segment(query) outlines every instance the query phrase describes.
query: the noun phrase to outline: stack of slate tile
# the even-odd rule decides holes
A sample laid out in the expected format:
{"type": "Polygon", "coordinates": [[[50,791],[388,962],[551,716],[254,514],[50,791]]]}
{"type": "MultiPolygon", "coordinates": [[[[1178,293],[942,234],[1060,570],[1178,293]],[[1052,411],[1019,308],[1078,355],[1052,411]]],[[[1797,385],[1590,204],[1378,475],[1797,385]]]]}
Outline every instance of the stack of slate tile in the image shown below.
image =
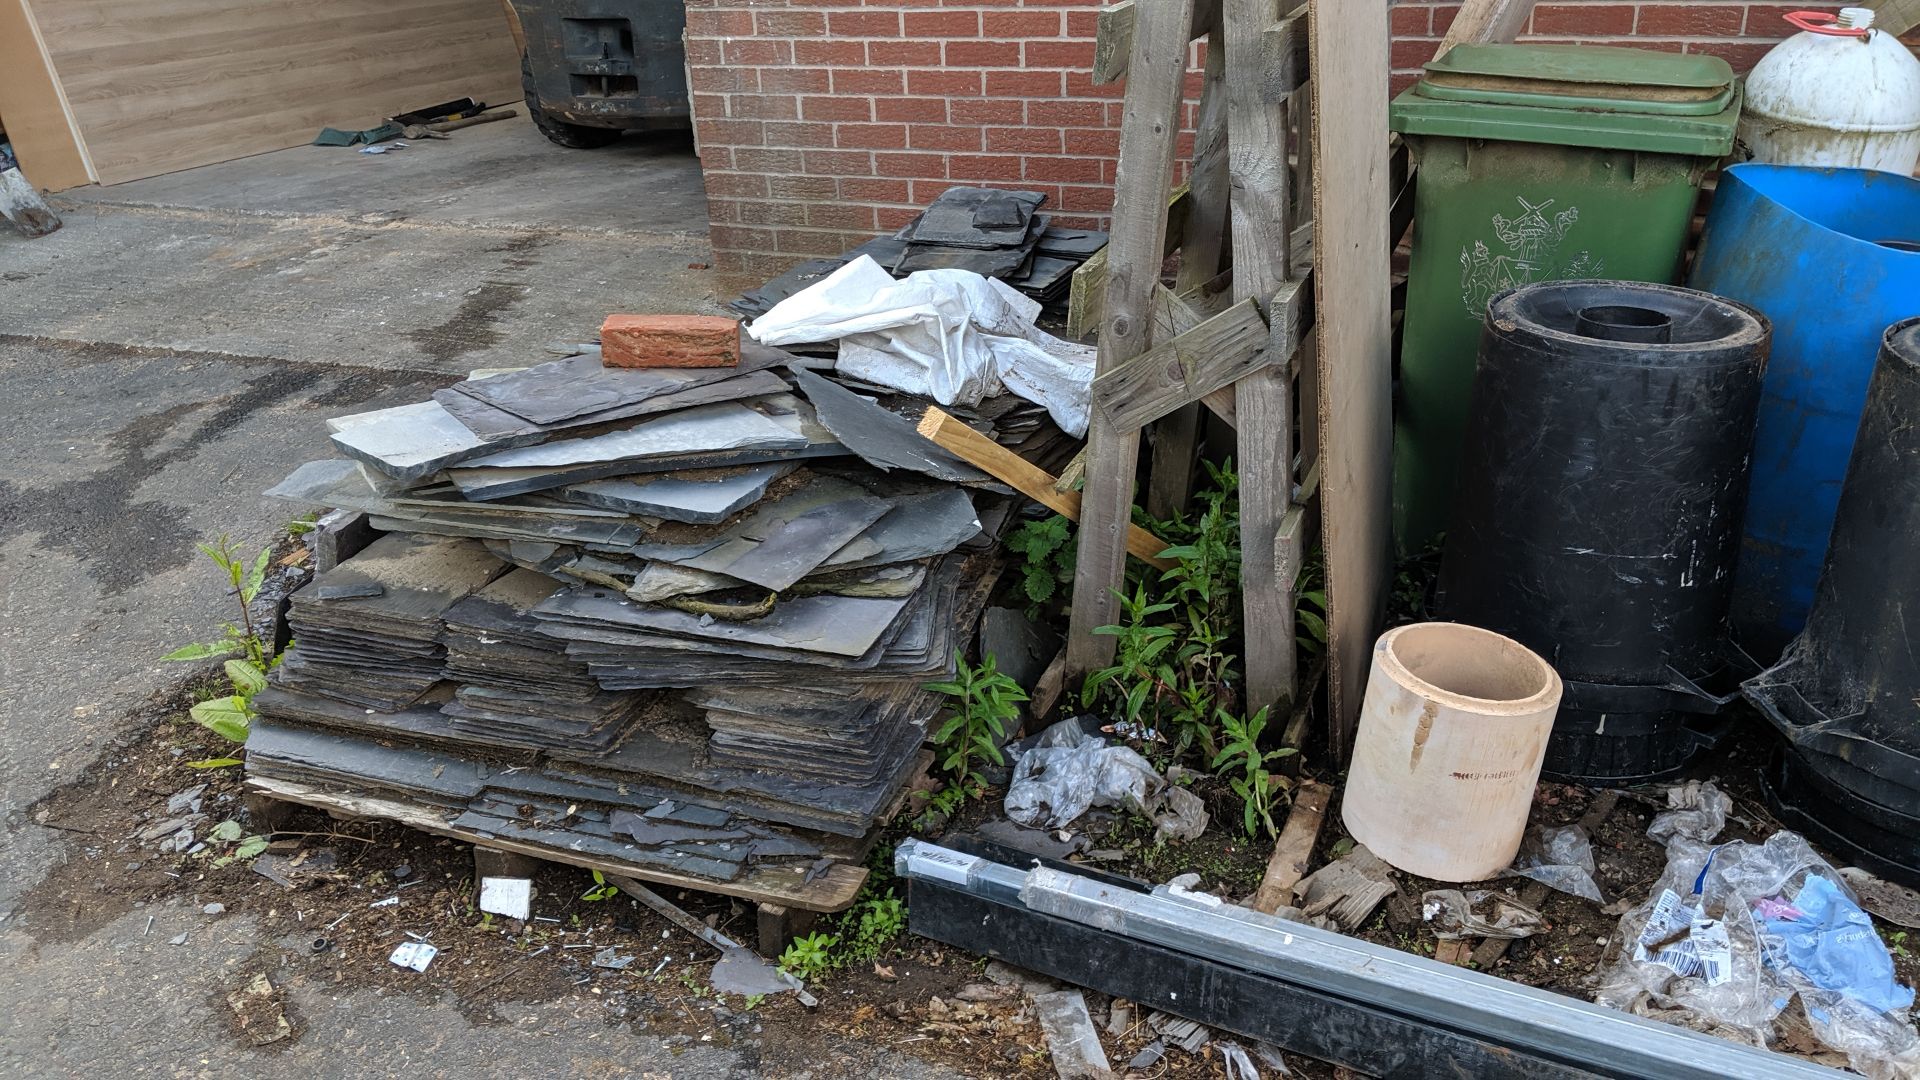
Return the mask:
{"type": "MultiPolygon", "coordinates": [[[[426,401],[329,421],[340,458],[304,464],[269,494],[309,505],[364,511],[386,535],[296,593],[290,617],[296,642],[260,696],[247,770],[263,791],[324,790],[465,836],[502,838],[635,872],[711,881],[723,891],[791,893],[842,864],[858,865],[869,837],[901,801],[940,701],[922,686],[945,676],[974,631],[998,571],[992,545],[1014,502],[997,482],[914,431],[924,401],[838,377],[829,366],[748,342],[738,369],[605,369],[593,353],[455,384],[426,401]]],[[[1051,465],[1073,449],[1038,406],[1004,395],[962,415],[982,431],[1051,465]]]]}
{"type": "Polygon", "coordinates": [[[1044,193],[955,186],[942,193],[927,209],[893,235],[868,241],[835,258],[810,260],[734,300],[730,307],[744,315],[757,316],[862,255],[868,255],[898,278],[919,270],[960,269],[1000,279],[1052,309],[1067,301],[1073,272],[1108,242],[1106,232],[1053,226],[1050,216],[1038,213],[1044,193]]]}

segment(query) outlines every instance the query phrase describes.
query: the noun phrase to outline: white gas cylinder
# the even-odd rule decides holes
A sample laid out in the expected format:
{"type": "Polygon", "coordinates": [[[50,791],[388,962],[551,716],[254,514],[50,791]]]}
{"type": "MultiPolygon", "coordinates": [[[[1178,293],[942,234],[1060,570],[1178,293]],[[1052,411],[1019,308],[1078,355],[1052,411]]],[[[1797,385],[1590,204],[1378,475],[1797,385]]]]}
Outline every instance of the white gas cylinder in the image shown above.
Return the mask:
{"type": "Polygon", "coordinates": [[[1920,61],[1893,35],[1872,28],[1874,12],[1866,8],[1843,8],[1836,16],[1815,12],[1793,12],[1784,17],[1803,31],[1772,49],[1749,73],[1736,140],[1752,160],[1776,164],[1880,169],[1910,176],[1920,164],[1920,61]]]}

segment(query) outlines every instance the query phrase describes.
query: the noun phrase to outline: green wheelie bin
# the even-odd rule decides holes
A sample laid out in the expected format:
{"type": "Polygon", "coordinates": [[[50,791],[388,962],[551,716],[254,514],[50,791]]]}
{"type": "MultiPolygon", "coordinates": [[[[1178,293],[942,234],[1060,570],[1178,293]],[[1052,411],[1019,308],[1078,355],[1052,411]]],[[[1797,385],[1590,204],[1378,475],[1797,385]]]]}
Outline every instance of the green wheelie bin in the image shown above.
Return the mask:
{"type": "Polygon", "coordinates": [[[1588,46],[1465,45],[1426,65],[1423,78],[1392,102],[1392,127],[1406,137],[1419,171],[1395,414],[1394,525],[1400,552],[1418,552],[1447,527],[1481,329],[1490,298],[1511,287],[1546,280],[1592,278],[1676,283],[1701,180],[1732,148],[1741,90],[1729,65],[1719,57],[1588,46]]]}

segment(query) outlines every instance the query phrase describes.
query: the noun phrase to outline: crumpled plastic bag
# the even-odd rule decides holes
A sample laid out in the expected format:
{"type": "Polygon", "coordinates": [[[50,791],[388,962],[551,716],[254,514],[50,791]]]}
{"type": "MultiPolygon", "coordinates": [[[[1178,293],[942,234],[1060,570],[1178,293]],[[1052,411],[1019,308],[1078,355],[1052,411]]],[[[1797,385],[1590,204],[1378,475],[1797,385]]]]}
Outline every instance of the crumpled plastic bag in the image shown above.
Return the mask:
{"type": "Polygon", "coordinates": [[[1033,326],[1042,306],[1000,281],[959,269],[917,271],[898,281],[869,256],[864,255],[773,307],[747,327],[747,333],[762,344],[777,345],[839,341],[836,371],[932,399],[944,405],[974,406],[1006,389],[1046,408],[1056,424],[1073,437],[1085,436],[1096,350],[1053,337],[1033,326]]]}
{"type": "Polygon", "coordinates": [[[1583,826],[1573,825],[1548,827],[1538,826],[1530,827],[1508,873],[1544,883],[1557,890],[1597,903],[1607,902],[1594,878],[1596,867],[1590,838],[1583,826]]]}
{"type": "Polygon", "coordinates": [[[1422,917],[1436,937],[1444,939],[1479,938],[1516,939],[1531,936],[1548,928],[1546,920],[1540,912],[1513,897],[1495,890],[1481,889],[1467,890],[1445,889],[1428,891],[1422,895],[1422,917]]]}
{"type": "Polygon", "coordinates": [[[1004,807],[1009,819],[1032,828],[1061,829],[1095,806],[1124,808],[1153,819],[1158,841],[1192,840],[1203,833],[1208,820],[1203,801],[1191,792],[1168,783],[1151,764],[1134,751],[1085,732],[1077,719],[1070,718],[1051,725],[1023,752],[1016,757],[1004,807]]]}
{"type": "Polygon", "coordinates": [[[1764,1047],[1773,1041],[1781,1014],[1797,999],[1817,1040],[1845,1054],[1852,1068],[1878,1080],[1920,1079],[1920,1040],[1906,1014],[1913,993],[1893,982],[1891,959],[1837,873],[1799,834],[1781,830],[1762,843],[1711,844],[1732,802],[1709,783],[1669,795],[1673,809],[1658,816],[1648,832],[1666,837],[1668,863],[1649,898],[1624,914],[1600,971],[1598,1003],[1764,1047]]]}

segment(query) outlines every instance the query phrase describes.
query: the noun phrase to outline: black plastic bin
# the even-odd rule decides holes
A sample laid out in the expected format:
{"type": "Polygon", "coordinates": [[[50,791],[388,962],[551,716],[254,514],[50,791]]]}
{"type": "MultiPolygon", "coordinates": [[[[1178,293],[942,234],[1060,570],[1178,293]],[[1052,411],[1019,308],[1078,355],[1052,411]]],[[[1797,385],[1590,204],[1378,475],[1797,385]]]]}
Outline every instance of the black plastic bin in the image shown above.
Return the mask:
{"type": "Polygon", "coordinates": [[[1664,285],[1570,280],[1513,289],[1491,300],[1478,358],[1461,477],[1442,564],[1439,607],[1445,617],[1505,633],[1549,659],[1566,684],[1545,761],[1546,775],[1591,782],[1623,783],[1672,774],[1713,738],[1714,715],[1737,694],[1738,676],[1752,673],[1732,662],[1726,622],[1747,482],[1748,458],[1770,335],[1769,323],[1753,309],[1704,293],[1664,285]]]}
{"type": "Polygon", "coordinates": [[[531,119],[552,142],[572,148],[593,148],[613,143],[622,131],[689,127],[690,106],[684,45],[685,7],[683,0],[513,0],[513,9],[523,29],[527,48],[522,60],[523,88],[531,119]]]}
{"type": "Polygon", "coordinates": [[[1920,886],[1920,550],[1920,346],[1920,319],[1909,319],[1886,330],[1839,500],[1835,522],[1807,625],[1777,665],[1746,683],[1745,694],[1786,737],[1782,757],[1769,776],[1769,794],[1788,817],[1813,826],[1815,838],[1881,872],[1920,886]]]}

